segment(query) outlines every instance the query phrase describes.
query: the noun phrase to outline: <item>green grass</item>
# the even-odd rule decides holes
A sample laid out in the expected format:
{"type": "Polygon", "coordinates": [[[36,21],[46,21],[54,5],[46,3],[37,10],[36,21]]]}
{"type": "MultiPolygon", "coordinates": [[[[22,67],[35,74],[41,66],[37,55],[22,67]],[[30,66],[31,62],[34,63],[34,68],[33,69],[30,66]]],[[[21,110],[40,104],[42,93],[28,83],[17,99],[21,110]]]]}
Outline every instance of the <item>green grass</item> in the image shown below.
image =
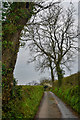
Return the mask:
{"type": "Polygon", "coordinates": [[[79,77],[80,73],[79,74],[77,73],[75,74],[74,74],[70,76],[63,78],[62,86],[59,88],[58,87],[58,81],[55,81],[54,86],[53,90],[52,88],[51,91],[53,92],[65,102],[68,104],[76,111],[80,114],[80,87],[78,85],[78,79],[80,79],[79,77]]]}
{"type": "Polygon", "coordinates": [[[6,108],[8,107],[8,111],[5,113],[3,113],[3,119],[7,118],[6,119],[6,120],[9,119],[11,120],[29,118],[34,118],[35,115],[38,109],[38,107],[40,103],[41,97],[42,99],[43,93],[44,91],[42,86],[29,86],[23,85],[25,86],[16,86],[16,96],[14,93],[14,97],[16,97],[16,98],[11,100],[6,108]]]}

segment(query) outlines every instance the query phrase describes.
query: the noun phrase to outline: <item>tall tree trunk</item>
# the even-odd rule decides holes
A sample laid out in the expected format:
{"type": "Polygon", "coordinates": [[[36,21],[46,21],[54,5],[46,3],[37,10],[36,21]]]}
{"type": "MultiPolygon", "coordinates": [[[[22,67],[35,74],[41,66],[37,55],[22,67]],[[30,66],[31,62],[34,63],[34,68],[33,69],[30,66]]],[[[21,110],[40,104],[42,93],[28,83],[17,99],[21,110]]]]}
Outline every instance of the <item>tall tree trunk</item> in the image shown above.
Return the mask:
{"type": "Polygon", "coordinates": [[[26,6],[28,3],[24,2],[20,3],[22,2],[13,2],[11,6],[12,8],[10,12],[8,13],[10,14],[6,16],[7,19],[8,20],[3,23],[3,42],[2,55],[3,71],[3,78],[2,76],[3,84],[3,103],[5,108],[5,104],[7,104],[11,97],[12,90],[13,86],[13,71],[15,66],[17,55],[17,54],[19,47],[19,41],[21,32],[26,24],[27,21],[31,18],[32,14],[33,7],[33,3],[29,3],[28,9],[26,6]],[[11,16],[14,15],[14,17],[11,16]],[[7,25],[7,30],[6,28],[7,25]],[[13,13],[15,14],[12,14],[13,13]],[[16,19],[17,18],[19,19],[16,19]]]}
{"type": "Polygon", "coordinates": [[[51,65],[50,69],[51,67],[51,75],[52,83],[52,87],[54,84],[54,80],[53,69],[51,65]]]}
{"type": "Polygon", "coordinates": [[[52,86],[54,85],[54,77],[53,72],[52,61],[50,57],[49,59],[50,65],[49,65],[51,72],[51,74],[52,86]]]}
{"type": "Polygon", "coordinates": [[[62,83],[63,76],[62,69],[61,70],[59,63],[56,68],[58,79],[58,86],[60,87],[62,83]]]}

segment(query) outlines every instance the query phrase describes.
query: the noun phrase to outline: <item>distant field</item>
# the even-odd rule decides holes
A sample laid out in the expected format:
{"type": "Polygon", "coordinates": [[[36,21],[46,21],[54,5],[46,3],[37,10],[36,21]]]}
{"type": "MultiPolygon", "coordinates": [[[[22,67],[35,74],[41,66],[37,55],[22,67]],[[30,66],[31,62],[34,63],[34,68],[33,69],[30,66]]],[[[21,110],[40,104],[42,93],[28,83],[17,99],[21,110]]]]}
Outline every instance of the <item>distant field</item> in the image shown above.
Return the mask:
{"type": "Polygon", "coordinates": [[[22,120],[25,118],[27,119],[28,118],[34,118],[35,115],[38,109],[39,104],[41,99],[43,95],[44,90],[42,86],[29,86],[23,85],[25,86],[16,86],[15,91],[16,89],[16,94],[13,95],[17,98],[11,100],[8,105],[8,109],[11,111],[8,111],[4,114],[3,112],[3,119],[6,118],[10,120],[20,119],[19,118],[22,120]]]}
{"type": "Polygon", "coordinates": [[[54,86],[54,88],[50,90],[53,92],[58,96],[65,102],[68,104],[76,111],[80,114],[80,89],[78,85],[78,79],[80,82],[79,78],[80,79],[79,75],[80,77],[80,73],[75,73],[77,74],[74,74],[70,76],[63,78],[62,85],[59,89],[58,86],[58,81],[55,81],[54,86]]]}

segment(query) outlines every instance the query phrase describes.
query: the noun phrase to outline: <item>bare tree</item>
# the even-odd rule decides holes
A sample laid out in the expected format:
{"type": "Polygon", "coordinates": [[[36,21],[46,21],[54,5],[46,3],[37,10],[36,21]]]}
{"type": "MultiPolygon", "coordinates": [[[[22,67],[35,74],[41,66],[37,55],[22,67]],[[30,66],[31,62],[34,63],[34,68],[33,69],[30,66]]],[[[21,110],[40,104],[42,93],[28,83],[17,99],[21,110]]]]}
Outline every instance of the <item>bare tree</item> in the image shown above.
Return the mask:
{"type": "MultiPolygon", "coordinates": [[[[47,7],[49,8],[39,13],[38,14],[38,18],[34,20],[31,24],[29,22],[26,28],[25,26],[26,31],[25,35],[26,39],[24,40],[29,41],[28,44],[29,47],[31,52],[32,52],[34,59],[35,60],[40,57],[46,56],[45,59],[46,62],[48,60],[49,64],[45,64],[47,63],[45,62],[43,62],[44,65],[43,66],[49,65],[51,66],[47,66],[51,68],[51,69],[55,68],[58,77],[59,85],[60,87],[63,77],[63,71],[62,66],[65,65],[66,67],[66,63],[71,61],[73,59],[71,59],[74,54],[74,52],[77,48],[76,44],[77,42],[77,30],[74,24],[75,24],[74,13],[74,8],[72,4],[65,10],[63,8],[60,4],[59,2],[58,4],[51,6],[53,7],[47,7]],[[54,67],[52,66],[53,64],[54,66],[54,67]]],[[[51,72],[53,73],[52,69],[51,72]]],[[[42,66],[42,62],[41,64],[42,66]]]]}
{"type": "Polygon", "coordinates": [[[53,63],[52,58],[51,58],[47,56],[43,53],[42,54],[40,50],[40,52],[41,53],[37,54],[39,51],[38,50],[34,51],[33,48],[33,46],[32,45],[28,46],[30,48],[31,54],[30,53],[31,56],[29,60],[28,59],[28,63],[30,63],[36,61],[36,67],[35,65],[36,71],[40,71],[42,73],[43,71],[44,73],[46,69],[49,70],[50,70],[51,74],[52,86],[54,82],[54,76],[53,72],[55,71],[53,71],[55,67],[54,68],[55,64],[54,66],[53,63]]]}

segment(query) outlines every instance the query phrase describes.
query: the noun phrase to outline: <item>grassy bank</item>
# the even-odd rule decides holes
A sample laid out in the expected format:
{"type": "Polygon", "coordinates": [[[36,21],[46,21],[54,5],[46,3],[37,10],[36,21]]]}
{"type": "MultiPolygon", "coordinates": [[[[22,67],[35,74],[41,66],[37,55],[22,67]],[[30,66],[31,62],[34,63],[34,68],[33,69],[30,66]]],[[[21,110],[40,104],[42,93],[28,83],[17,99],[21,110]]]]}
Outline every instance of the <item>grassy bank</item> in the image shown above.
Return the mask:
{"type": "Polygon", "coordinates": [[[51,91],[53,92],[65,102],[69,105],[76,111],[80,114],[80,87],[79,89],[78,82],[77,83],[78,79],[80,79],[78,75],[80,74],[80,73],[78,74],[79,73],[72,75],[68,77],[63,78],[62,86],[59,88],[58,87],[58,81],[55,81],[54,86],[54,87],[51,91]]]}
{"type": "Polygon", "coordinates": [[[13,96],[13,98],[5,108],[6,108],[6,113],[4,114],[3,112],[3,119],[13,120],[15,119],[34,118],[35,115],[38,109],[39,104],[41,99],[43,95],[43,93],[44,91],[42,86],[17,86],[15,87],[16,93],[16,95],[14,91],[13,96]],[[8,108],[8,112],[7,110],[8,108]]]}

